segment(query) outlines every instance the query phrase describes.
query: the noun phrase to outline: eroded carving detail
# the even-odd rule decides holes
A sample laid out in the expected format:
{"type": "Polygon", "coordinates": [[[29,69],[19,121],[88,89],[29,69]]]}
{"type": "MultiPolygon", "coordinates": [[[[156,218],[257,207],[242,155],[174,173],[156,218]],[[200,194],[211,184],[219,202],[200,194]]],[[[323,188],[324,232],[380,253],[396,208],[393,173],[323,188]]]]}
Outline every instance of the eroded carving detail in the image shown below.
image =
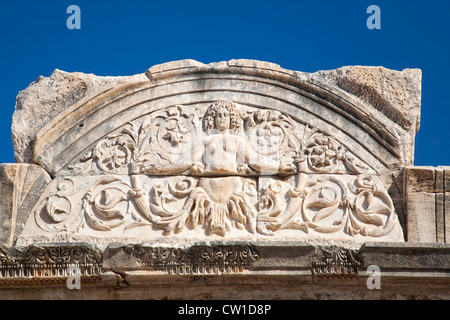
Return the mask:
{"type": "Polygon", "coordinates": [[[256,201],[256,184],[253,180],[239,177],[205,178],[199,180],[198,184],[193,178],[181,177],[176,184],[172,185],[168,179],[150,189],[150,202],[142,191],[140,180],[142,176],[133,176],[135,201],[141,213],[153,223],[164,229],[166,233],[181,232],[187,223],[193,226],[204,225],[209,234],[217,234],[223,236],[233,228],[246,229],[251,233],[255,233],[256,219],[257,213],[254,205],[256,201]],[[171,209],[170,202],[178,202],[183,201],[182,209],[175,205],[176,210],[171,209]]]}
{"type": "Polygon", "coordinates": [[[187,229],[204,228],[206,235],[218,235],[224,237],[231,231],[246,234],[274,235],[278,230],[296,230],[294,236],[304,233],[335,234],[347,236],[384,237],[399,225],[392,201],[385,188],[375,181],[371,169],[357,159],[336,140],[275,110],[261,110],[237,105],[230,101],[216,101],[205,110],[202,106],[176,106],[158,111],[137,123],[130,123],[118,133],[111,134],[96,145],[92,152],[81,160],[85,164],[77,169],[100,175],[77,187],[72,178],[60,177],[54,190],[35,209],[36,224],[48,232],[62,231],[73,232],[87,227],[99,231],[122,230],[142,226],[149,226],[164,230],[164,234],[181,233],[187,229]]]}
{"type": "Polygon", "coordinates": [[[81,275],[86,279],[90,277],[95,278],[101,273],[102,263],[102,253],[96,249],[91,247],[79,245],[62,245],[52,246],[48,245],[44,246],[33,245],[20,249],[15,248],[11,249],[0,247],[0,278],[4,279],[11,278],[20,278],[22,277],[36,279],[61,278],[65,279],[69,276],[68,271],[68,267],[72,265],[79,266],[81,275]]]}
{"type": "Polygon", "coordinates": [[[83,209],[81,212],[82,218],[82,226],[84,226],[86,221],[95,229],[105,231],[110,230],[121,225],[126,222],[131,214],[131,208],[128,196],[128,193],[131,187],[116,177],[111,176],[107,176],[100,179],[89,189],[84,198],[83,209]]]}
{"type": "Polygon", "coordinates": [[[355,250],[343,248],[335,246],[320,246],[316,248],[314,257],[311,263],[313,276],[324,277],[332,277],[339,276],[337,277],[347,276],[354,277],[358,275],[358,267],[362,264],[358,259],[358,252],[355,250]]]}
{"type": "MultiPolygon", "coordinates": [[[[338,141],[333,138],[306,126],[304,130],[303,141],[304,148],[300,151],[302,157],[306,158],[308,167],[312,172],[321,173],[343,172],[354,173],[369,173],[368,167],[347,151],[345,147],[341,145],[338,141]]],[[[308,172],[305,168],[302,172],[308,172]]]]}
{"type": "Polygon", "coordinates": [[[122,247],[122,251],[130,258],[136,259],[141,266],[153,270],[162,270],[170,273],[185,274],[220,273],[229,273],[242,272],[247,267],[252,265],[255,261],[259,260],[259,254],[254,247],[247,245],[215,245],[205,246],[197,245],[186,248],[156,247],[147,247],[139,245],[129,245],[122,247]]]}
{"type": "Polygon", "coordinates": [[[374,176],[362,174],[356,177],[320,176],[309,181],[307,175],[302,173],[298,175],[296,187],[290,187],[282,192],[282,182],[276,180],[266,185],[262,190],[259,204],[258,231],[263,234],[272,235],[278,229],[297,229],[307,233],[311,230],[321,233],[333,233],[341,231],[350,236],[358,235],[374,237],[381,237],[390,233],[398,223],[397,217],[392,200],[386,190],[374,181],[374,176]],[[280,203],[286,195],[289,199],[284,209],[280,203]]]}
{"type": "MultiPolygon", "coordinates": [[[[37,224],[45,231],[61,231],[76,232],[83,228],[89,228],[100,231],[109,231],[120,227],[125,231],[131,228],[142,226],[152,226],[163,230],[165,235],[184,232],[186,228],[191,229],[204,228],[206,235],[215,234],[224,237],[232,230],[238,230],[244,234],[259,234],[271,236],[280,230],[294,230],[298,236],[314,232],[320,234],[337,234],[349,237],[357,236],[379,238],[395,233],[394,238],[400,240],[398,218],[391,198],[382,185],[371,175],[309,175],[302,173],[292,177],[256,179],[236,176],[220,177],[193,177],[183,176],[152,179],[142,175],[131,175],[129,182],[118,176],[100,176],[74,194],[61,198],[69,202],[68,208],[74,208],[71,212],[51,210],[47,208],[58,208],[54,200],[61,196],[59,189],[43,199],[34,212],[37,224]],[[64,212],[65,219],[51,219],[54,212],[64,212]]],[[[59,186],[65,178],[55,183],[59,186]]]]}
{"type": "Polygon", "coordinates": [[[66,221],[72,213],[73,205],[70,197],[76,193],[74,180],[69,177],[61,178],[57,183],[57,191],[51,193],[45,200],[38,204],[34,211],[35,213],[35,218],[37,225],[47,232],[64,230],[68,228],[66,221]]]}

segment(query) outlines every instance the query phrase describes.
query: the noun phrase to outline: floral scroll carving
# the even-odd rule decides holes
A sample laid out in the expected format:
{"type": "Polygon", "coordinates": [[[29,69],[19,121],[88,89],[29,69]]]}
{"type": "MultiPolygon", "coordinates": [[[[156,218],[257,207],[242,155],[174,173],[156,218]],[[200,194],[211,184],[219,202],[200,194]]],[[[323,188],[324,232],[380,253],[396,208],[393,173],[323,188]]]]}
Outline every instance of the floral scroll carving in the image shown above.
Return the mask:
{"type": "Polygon", "coordinates": [[[68,167],[70,174],[147,174],[156,175],[179,174],[208,175],[212,173],[250,175],[261,175],[291,174],[296,172],[319,173],[374,173],[374,171],[353,155],[337,140],[276,110],[261,110],[242,107],[238,109],[237,105],[229,101],[219,101],[209,106],[206,111],[200,107],[189,107],[178,105],[156,112],[142,120],[130,123],[118,131],[109,135],[102,140],[76,163],[68,167]],[[210,167],[218,148],[210,148],[217,145],[230,149],[236,145],[240,148],[233,152],[220,150],[224,157],[223,161],[231,161],[231,157],[238,157],[236,168],[223,170],[210,167]],[[226,128],[219,129],[218,125],[219,110],[223,110],[229,119],[226,128]]]}
{"type": "Polygon", "coordinates": [[[47,231],[67,231],[88,228],[99,231],[109,231],[115,229],[127,230],[138,226],[152,226],[164,231],[164,235],[184,232],[185,230],[202,228],[207,236],[213,234],[223,237],[235,229],[248,234],[258,234],[271,237],[282,230],[294,230],[298,233],[306,234],[337,234],[351,237],[358,236],[378,238],[388,235],[398,226],[398,219],[392,200],[387,192],[374,176],[366,174],[341,176],[327,175],[309,175],[302,173],[285,179],[266,178],[266,182],[252,178],[235,176],[210,179],[184,176],[165,178],[149,178],[143,175],[133,175],[128,182],[116,176],[102,176],[96,179],[92,178],[93,183],[76,193],[63,199],[69,201],[68,207],[76,207],[72,203],[81,202],[80,210],[75,209],[69,212],[47,209],[57,207],[54,203],[55,196],[61,196],[60,191],[45,198],[35,212],[35,218],[41,228],[47,231]],[[51,218],[56,212],[65,212],[57,219],[51,218]]]}
{"type": "Polygon", "coordinates": [[[34,210],[35,214],[35,219],[38,226],[44,230],[49,232],[67,229],[66,221],[73,211],[73,205],[71,200],[71,196],[76,193],[74,189],[75,187],[75,183],[73,178],[66,177],[59,180],[56,185],[57,191],[53,191],[46,197],[44,201],[39,202],[34,210]]]}
{"type": "Polygon", "coordinates": [[[106,231],[119,226],[125,222],[131,213],[130,208],[130,204],[128,198],[128,193],[130,186],[122,182],[119,178],[108,176],[99,180],[89,189],[84,198],[82,214],[84,219],[82,223],[88,222],[94,228],[98,230],[106,231]]]}
{"type": "Polygon", "coordinates": [[[280,233],[289,232],[297,237],[334,235],[338,238],[368,237],[382,238],[395,231],[398,239],[399,222],[392,200],[371,169],[336,139],[279,111],[239,106],[230,101],[217,101],[207,106],[174,106],[157,111],[124,127],[99,141],[89,153],[70,169],[75,176],[55,178],[52,189],[46,192],[34,210],[35,221],[40,228],[48,232],[76,232],[87,229],[102,232],[117,230],[124,232],[134,228],[147,228],[149,232],[162,231],[163,236],[202,229],[206,236],[226,237],[230,234],[253,236],[275,236],[280,233]]]}
{"type": "Polygon", "coordinates": [[[149,118],[144,119],[141,124],[135,123],[129,123],[118,132],[108,136],[97,144],[92,151],[84,155],[80,161],[68,169],[77,174],[85,173],[96,174],[126,174],[133,173],[156,174],[168,174],[186,171],[192,166],[190,156],[197,144],[196,137],[200,134],[196,131],[201,130],[200,120],[194,114],[186,114],[181,106],[177,105],[160,112],[149,118]]]}
{"type": "Polygon", "coordinates": [[[315,179],[309,180],[305,174],[299,174],[296,186],[281,194],[281,183],[277,181],[268,184],[263,188],[261,197],[258,226],[260,233],[271,235],[278,229],[297,229],[307,233],[312,230],[316,232],[326,234],[342,232],[350,236],[360,235],[374,237],[381,237],[388,234],[397,226],[398,220],[392,200],[387,192],[379,183],[375,182],[372,175],[363,174],[345,179],[334,176],[320,176],[315,179]],[[279,203],[281,198],[286,196],[290,198],[284,210],[279,203]]]}
{"type": "Polygon", "coordinates": [[[206,179],[200,179],[198,185],[190,178],[182,178],[174,185],[167,181],[152,188],[150,192],[150,201],[147,201],[140,189],[140,176],[136,176],[132,179],[135,183],[135,191],[138,190],[135,196],[135,201],[139,209],[151,222],[160,227],[168,234],[175,232],[181,232],[188,222],[192,226],[203,225],[209,234],[217,234],[223,236],[233,228],[242,229],[246,228],[251,233],[255,233],[257,213],[254,206],[256,202],[256,186],[253,180],[236,177],[217,178],[212,180],[206,179]],[[171,210],[169,202],[184,201],[182,208],[175,211],[171,210]],[[220,192],[216,192],[218,185],[222,185],[220,192]]]}

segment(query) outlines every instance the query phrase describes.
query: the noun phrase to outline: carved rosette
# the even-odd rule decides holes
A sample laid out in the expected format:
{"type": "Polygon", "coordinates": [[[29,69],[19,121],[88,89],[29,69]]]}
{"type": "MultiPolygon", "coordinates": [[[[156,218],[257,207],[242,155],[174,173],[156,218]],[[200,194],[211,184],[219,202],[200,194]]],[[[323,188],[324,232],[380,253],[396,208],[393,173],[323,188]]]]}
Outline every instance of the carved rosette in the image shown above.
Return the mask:
{"type": "Polygon", "coordinates": [[[259,110],[252,112],[245,112],[244,118],[246,121],[246,138],[251,146],[253,151],[257,154],[261,156],[261,159],[268,159],[282,163],[287,163],[294,164],[294,159],[297,155],[301,147],[301,142],[296,133],[297,129],[294,123],[289,117],[282,114],[278,111],[272,110],[259,110]]]}
{"type": "Polygon", "coordinates": [[[155,113],[150,117],[127,124],[125,127],[103,139],[77,163],[67,168],[75,174],[144,174],[157,175],[184,172],[192,166],[192,157],[201,137],[201,128],[200,119],[197,113],[187,114],[182,106],[178,105],[155,113]]]}
{"type": "Polygon", "coordinates": [[[51,232],[65,230],[69,229],[67,222],[72,214],[73,210],[73,205],[71,198],[76,192],[76,187],[74,179],[69,177],[65,177],[58,180],[56,186],[57,190],[50,193],[44,200],[39,202],[34,209],[35,220],[38,226],[44,230],[51,232]]]}

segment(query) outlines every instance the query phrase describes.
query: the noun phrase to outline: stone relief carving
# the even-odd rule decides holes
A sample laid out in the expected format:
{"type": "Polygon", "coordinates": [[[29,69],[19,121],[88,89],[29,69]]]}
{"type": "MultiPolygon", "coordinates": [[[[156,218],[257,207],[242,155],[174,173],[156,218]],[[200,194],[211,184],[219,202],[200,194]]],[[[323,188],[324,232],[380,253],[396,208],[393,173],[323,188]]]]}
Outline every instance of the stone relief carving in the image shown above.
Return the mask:
{"type": "Polygon", "coordinates": [[[108,136],[102,140],[76,163],[68,168],[74,175],[83,174],[136,174],[159,175],[181,174],[196,175],[285,175],[297,172],[320,173],[374,173],[374,171],[353,155],[335,139],[309,126],[296,121],[276,110],[243,107],[239,109],[232,101],[219,101],[212,104],[204,112],[201,106],[195,107],[178,105],[155,112],[142,121],[130,123],[119,131],[108,136]]]}
{"type": "Polygon", "coordinates": [[[134,176],[132,180],[135,184],[133,195],[138,208],[149,221],[162,228],[166,233],[181,232],[187,222],[193,225],[205,225],[209,234],[217,234],[223,236],[233,228],[243,229],[247,228],[250,233],[255,233],[256,219],[257,213],[255,209],[256,197],[256,182],[251,179],[239,177],[205,178],[199,179],[197,183],[191,178],[181,177],[174,186],[168,181],[155,185],[150,191],[150,202],[146,201],[146,196],[141,190],[139,181],[143,176],[134,176]],[[174,211],[170,209],[170,203],[178,200],[184,201],[181,209],[174,211]]]}
{"type": "Polygon", "coordinates": [[[44,230],[49,232],[62,230],[63,228],[67,230],[67,226],[64,222],[68,219],[72,212],[73,208],[73,201],[71,196],[75,194],[74,190],[75,186],[74,178],[66,177],[57,181],[56,187],[57,191],[52,191],[45,199],[44,201],[39,202],[35,207],[35,219],[38,226],[44,230]],[[44,214],[37,214],[41,212],[44,214]]]}
{"type": "Polygon", "coordinates": [[[386,190],[378,183],[374,179],[372,175],[363,174],[356,176],[337,176],[321,175],[310,180],[306,174],[302,173],[298,175],[295,187],[283,187],[283,182],[279,180],[274,180],[267,183],[262,189],[259,205],[258,224],[258,231],[263,234],[272,235],[274,231],[281,229],[297,229],[307,233],[311,230],[321,233],[335,233],[341,231],[348,235],[353,236],[359,234],[363,236],[381,237],[390,233],[398,224],[398,220],[392,200],[386,190]],[[280,202],[287,197],[285,206],[280,202]]]}
{"type": "Polygon", "coordinates": [[[18,249],[5,247],[0,247],[0,282],[4,279],[19,277],[42,279],[49,278],[61,278],[65,280],[69,275],[66,269],[71,265],[75,265],[79,267],[80,273],[84,277],[84,280],[89,280],[85,277],[95,277],[101,273],[102,263],[102,254],[96,247],[76,244],[65,244],[63,245],[31,245],[27,247],[18,249]]]}
{"type": "MultiPolygon", "coordinates": [[[[164,235],[202,228],[206,236],[214,234],[224,237],[232,230],[238,230],[244,234],[257,234],[265,236],[272,236],[284,230],[292,230],[296,237],[305,237],[309,234],[326,234],[351,237],[358,236],[377,238],[392,236],[396,239],[402,236],[394,206],[389,194],[372,175],[309,175],[301,173],[284,179],[273,177],[252,178],[235,176],[212,178],[180,176],[151,178],[143,175],[90,177],[90,182],[84,181],[84,186],[70,196],[62,197],[61,191],[47,191],[51,196],[45,196],[34,211],[35,219],[38,226],[45,231],[65,231],[74,232],[84,229],[103,231],[119,229],[125,232],[131,228],[146,227],[150,226],[163,231],[164,235]],[[55,199],[64,199],[64,205],[72,211],[56,210],[55,199]],[[61,212],[57,219],[51,218],[56,212],[61,212]]],[[[54,181],[58,188],[67,178],[54,181]]]]}
{"type": "Polygon", "coordinates": [[[87,229],[101,232],[115,230],[126,232],[130,229],[143,227],[163,231],[163,235],[181,234],[187,230],[203,229],[204,234],[224,237],[235,231],[248,235],[273,236],[288,230],[291,236],[299,238],[315,235],[334,235],[338,237],[365,237],[382,238],[386,236],[401,241],[403,236],[391,198],[369,168],[336,140],[275,110],[262,110],[238,106],[229,101],[216,101],[206,108],[180,105],[158,111],[138,123],[131,123],[121,130],[104,138],[72,170],[80,175],[56,178],[34,210],[35,223],[43,230],[50,232],[76,232],[87,229]]]}
{"type": "Polygon", "coordinates": [[[89,189],[84,198],[83,207],[81,211],[83,227],[87,221],[94,229],[105,231],[110,230],[123,224],[128,218],[130,214],[130,205],[128,197],[128,193],[130,189],[130,185],[126,184],[117,177],[107,176],[95,182],[93,186],[89,189]]]}
{"type": "Polygon", "coordinates": [[[358,251],[350,249],[334,246],[318,246],[316,248],[314,256],[311,263],[313,277],[336,277],[348,276],[353,277],[358,275],[358,267],[362,264],[358,256],[358,251]]]}
{"type": "Polygon", "coordinates": [[[229,273],[242,272],[244,268],[250,266],[260,258],[258,251],[253,247],[249,245],[210,245],[208,246],[198,245],[187,248],[155,247],[150,247],[133,244],[121,247],[121,249],[129,259],[136,259],[141,267],[153,270],[162,270],[178,274],[196,274],[225,272],[229,273]]]}

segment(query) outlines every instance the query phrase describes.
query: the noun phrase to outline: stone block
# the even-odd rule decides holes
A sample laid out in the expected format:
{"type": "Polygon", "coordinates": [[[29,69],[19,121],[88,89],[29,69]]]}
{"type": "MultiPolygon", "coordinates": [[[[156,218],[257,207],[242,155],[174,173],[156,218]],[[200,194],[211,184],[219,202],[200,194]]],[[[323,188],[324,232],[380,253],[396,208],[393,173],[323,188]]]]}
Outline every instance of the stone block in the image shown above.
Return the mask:
{"type": "Polygon", "coordinates": [[[377,177],[372,175],[351,175],[309,174],[301,173],[291,177],[189,176],[104,175],[56,177],[48,184],[33,208],[17,241],[21,246],[41,241],[49,242],[68,241],[93,241],[104,246],[116,242],[159,242],[167,244],[183,244],[201,240],[218,241],[226,240],[253,241],[268,243],[281,240],[306,241],[315,244],[340,244],[349,247],[359,247],[364,241],[404,241],[404,234],[392,200],[377,177]]]}
{"type": "Polygon", "coordinates": [[[447,167],[445,167],[444,170],[444,191],[446,192],[450,192],[450,169],[447,167]]]}
{"type": "Polygon", "coordinates": [[[448,167],[439,166],[441,167],[406,167],[404,184],[406,205],[406,216],[408,241],[449,243],[448,232],[448,203],[446,190],[449,186],[448,179],[449,172],[448,167]]]}
{"type": "Polygon", "coordinates": [[[434,181],[435,181],[434,192],[439,193],[441,193],[445,191],[445,170],[441,167],[437,167],[436,169],[435,167],[435,171],[434,176],[435,174],[434,181]]]}
{"type": "Polygon", "coordinates": [[[399,243],[367,242],[359,249],[359,257],[362,263],[361,269],[364,269],[371,265],[377,265],[382,271],[401,272],[436,272],[447,273],[450,269],[450,247],[448,244],[430,243],[399,243]]]}
{"type": "Polygon", "coordinates": [[[440,243],[444,243],[446,242],[445,231],[446,228],[445,223],[445,194],[443,193],[436,193],[435,197],[436,205],[436,209],[435,213],[436,219],[436,242],[440,243]]]}
{"type": "Polygon", "coordinates": [[[407,242],[436,242],[436,195],[433,193],[418,192],[414,193],[408,194],[407,207],[407,242]]]}
{"type": "Polygon", "coordinates": [[[416,69],[397,71],[379,67],[352,66],[312,73],[287,70],[273,63],[250,60],[235,60],[204,64],[190,59],[157,65],[138,75],[126,77],[102,77],[56,70],[48,77],[41,77],[18,95],[12,126],[15,159],[23,164],[0,165],[0,258],[0,298],[16,291],[19,297],[42,297],[173,298],[307,298],[421,298],[449,297],[450,167],[410,167],[414,159],[414,138],[420,124],[421,71],[416,69]],[[84,294],[68,293],[64,283],[72,263],[79,267],[84,294]],[[371,264],[381,268],[383,290],[371,291],[366,282],[371,264]],[[30,285],[40,288],[32,294],[30,285]]]}
{"type": "Polygon", "coordinates": [[[0,197],[1,201],[0,206],[0,244],[5,245],[14,245],[17,238],[21,232],[26,221],[42,192],[50,181],[50,176],[41,167],[31,164],[0,164],[0,197]]]}
{"type": "Polygon", "coordinates": [[[450,192],[445,192],[445,198],[444,196],[445,203],[444,210],[445,234],[445,241],[446,243],[450,243],[450,192]]]}
{"type": "Polygon", "coordinates": [[[417,192],[426,192],[431,193],[435,192],[436,188],[435,177],[435,167],[406,167],[406,192],[410,193],[417,192]]]}

